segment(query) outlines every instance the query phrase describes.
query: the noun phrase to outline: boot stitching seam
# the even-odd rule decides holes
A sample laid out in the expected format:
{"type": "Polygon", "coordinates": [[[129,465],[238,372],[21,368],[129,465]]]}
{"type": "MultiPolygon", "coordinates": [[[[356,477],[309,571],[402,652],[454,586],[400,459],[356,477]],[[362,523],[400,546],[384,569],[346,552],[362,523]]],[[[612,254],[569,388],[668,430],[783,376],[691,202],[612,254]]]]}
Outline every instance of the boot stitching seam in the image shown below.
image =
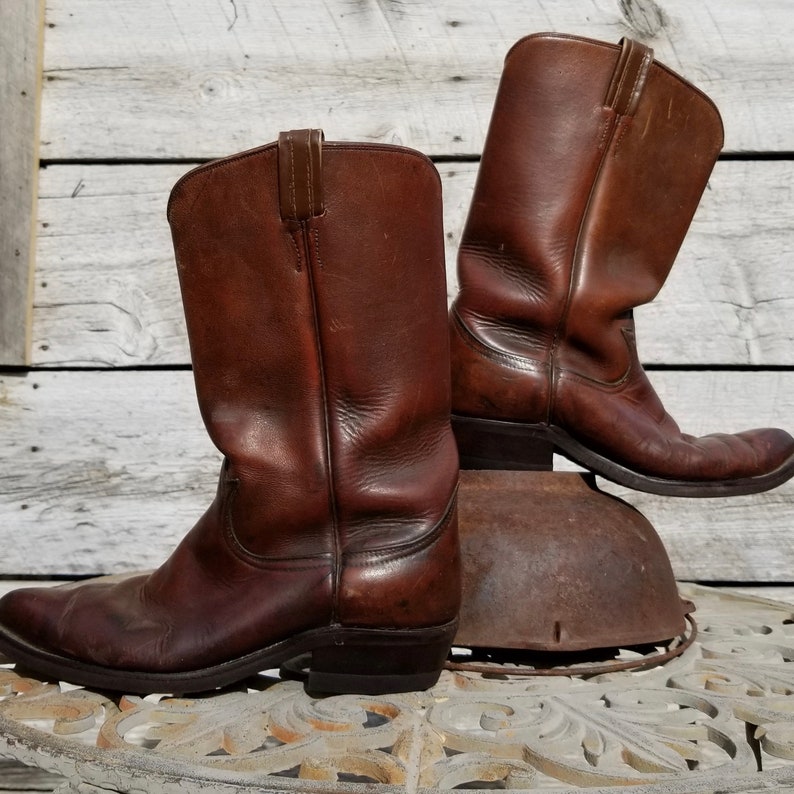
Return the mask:
{"type": "Polygon", "coordinates": [[[503,352],[491,347],[475,336],[462,319],[454,308],[451,312],[456,330],[462,342],[474,352],[490,359],[503,359],[505,363],[515,369],[522,371],[542,371],[545,367],[544,363],[540,360],[503,352]],[[533,368],[532,363],[538,365],[533,368]]]}
{"type": "Polygon", "coordinates": [[[294,153],[294,148],[292,135],[291,132],[288,136],[289,149],[290,155],[290,172],[289,189],[293,213],[293,217],[297,219],[298,216],[296,202],[295,176],[294,153]]]}
{"type": "MultiPolygon", "coordinates": [[[[332,441],[330,430],[330,410],[324,358],[324,350],[317,297],[317,286],[315,280],[311,253],[309,221],[301,221],[303,245],[306,256],[308,281],[311,300],[315,343],[320,382],[322,410],[324,429],[324,447],[327,472],[328,505],[331,522],[332,544],[331,573],[332,581],[331,608],[332,620],[337,620],[339,613],[339,602],[342,568],[342,552],[340,538],[338,508],[334,473],[332,441]]],[[[319,237],[314,237],[317,244],[317,254],[319,255],[319,237]]],[[[323,270],[322,266],[318,260],[318,267],[323,270]]]]}
{"type": "Polygon", "coordinates": [[[306,143],[308,155],[306,158],[306,173],[309,203],[309,212],[313,215],[314,209],[314,195],[312,175],[311,139],[312,132],[309,128],[306,135],[306,143]]]}
{"type": "MultiPolygon", "coordinates": [[[[633,370],[633,360],[630,355],[629,363],[625,372],[614,381],[607,381],[585,375],[574,370],[561,367],[558,370],[559,375],[564,376],[572,377],[590,384],[615,389],[623,385],[628,381],[633,370]]],[[[631,341],[627,338],[631,333],[630,329],[624,328],[620,329],[630,354],[632,353],[631,341]]]]}
{"type": "Polygon", "coordinates": [[[378,549],[347,553],[342,552],[343,562],[356,567],[361,567],[372,564],[377,564],[385,560],[397,560],[409,557],[429,547],[439,540],[449,527],[456,512],[458,488],[457,484],[443,516],[439,522],[420,538],[388,549],[378,549]]]}
{"type": "Polygon", "coordinates": [[[222,512],[223,518],[223,532],[233,553],[244,562],[261,569],[265,568],[294,571],[309,570],[327,567],[331,559],[331,553],[327,552],[314,558],[305,556],[285,557],[275,557],[256,554],[247,549],[239,539],[234,529],[232,517],[232,507],[240,482],[237,478],[226,479],[227,490],[223,498],[222,512]],[[298,562],[312,559],[317,559],[316,563],[300,565],[284,565],[293,562],[298,562]]]}
{"type": "Polygon", "coordinates": [[[614,160],[618,156],[618,151],[623,140],[632,125],[633,118],[628,116],[621,116],[618,120],[618,125],[620,128],[613,150],[612,156],[614,160]]]}
{"type": "Polygon", "coordinates": [[[296,260],[296,272],[300,273],[302,270],[302,257],[297,237],[298,237],[298,230],[290,230],[290,238],[292,242],[295,249],[297,259],[296,260]]]}
{"type": "Polygon", "coordinates": [[[311,230],[314,241],[314,245],[315,257],[317,262],[320,269],[324,269],[325,266],[320,254],[319,235],[319,230],[312,228],[311,230]]]}
{"type": "Polygon", "coordinates": [[[602,131],[599,140],[597,148],[598,151],[602,151],[606,148],[607,144],[607,138],[609,134],[611,126],[612,126],[613,118],[607,117],[602,124],[602,131]]]}
{"type": "Polygon", "coordinates": [[[599,145],[598,151],[602,152],[596,169],[585,206],[579,222],[576,241],[571,262],[571,268],[567,294],[561,315],[557,325],[549,352],[548,375],[549,387],[546,412],[546,421],[551,424],[554,413],[555,398],[560,371],[555,362],[563,331],[567,323],[574,291],[574,284],[581,265],[580,259],[582,235],[589,216],[593,198],[603,170],[609,146],[613,140],[619,118],[612,109],[605,106],[602,109],[613,114],[605,120],[606,129],[611,130],[611,136],[605,152],[599,145]]]}

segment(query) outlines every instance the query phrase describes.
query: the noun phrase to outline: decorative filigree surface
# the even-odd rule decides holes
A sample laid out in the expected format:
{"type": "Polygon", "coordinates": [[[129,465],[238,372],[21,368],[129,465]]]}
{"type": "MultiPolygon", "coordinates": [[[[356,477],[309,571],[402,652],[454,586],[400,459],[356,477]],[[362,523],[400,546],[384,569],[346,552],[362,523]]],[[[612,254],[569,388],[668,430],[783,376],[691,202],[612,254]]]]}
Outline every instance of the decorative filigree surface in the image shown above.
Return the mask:
{"type": "Polygon", "coordinates": [[[794,779],[794,606],[684,585],[682,594],[697,601],[700,634],[694,646],[668,664],[633,672],[553,678],[521,677],[509,665],[491,675],[446,671],[435,688],[427,692],[375,697],[345,696],[318,698],[307,695],[300,683],[262,674],[239,689],[201,698],[127,697],[119,698],[30,678],[8,664],[0,668],[0,751],[66,776],[63,792],[113,791],[143,793],[339,790],[354,792],[470,788],[564,791],[583,786],[595,792],[617,786],[636,792],[791,790],[794,779]]]}

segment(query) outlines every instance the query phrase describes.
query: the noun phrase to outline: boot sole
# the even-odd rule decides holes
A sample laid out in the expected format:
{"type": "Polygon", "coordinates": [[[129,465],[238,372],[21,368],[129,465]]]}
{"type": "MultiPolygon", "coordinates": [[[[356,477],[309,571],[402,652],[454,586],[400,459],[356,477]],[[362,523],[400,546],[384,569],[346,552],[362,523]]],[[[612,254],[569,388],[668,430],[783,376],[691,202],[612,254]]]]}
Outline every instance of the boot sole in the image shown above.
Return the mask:
{"type": "Polygon", "coordinates": [[[794,457],[790,457],[785,463],[773,471],[753,477],[716,481],[698,481],[666,479],[636,472],[609,459],[587,447],[556,426],[471,418],[452,415],[452,426],[458,444],[461,469],[552,471],[552,457],[555,450],[574,462],[618,484],[636,490],[659,495],[685,497],[717,497],[755,494],[775,488],[794,476],[794,457]]]}
{"type": "Polygon", "coordinates": [[[375,629],[332,626],[310,630],[238,658],[204,668],[183,672],[149,672],[115,669],[84,662],[35,647],[10,632],[0,629],[0,651],[19,666],[22,676],[28,670],[42,677],[96,689],[138,694],[156,693],[178,695],[206,692],[235,683],[263,671],[279,667],[295,657],[311,652],[311,665],[305,687],[313,693],[375,695],[428,689],[437,682],[457,630],[458,620],[440,626],[415,629],[375,629]]]}

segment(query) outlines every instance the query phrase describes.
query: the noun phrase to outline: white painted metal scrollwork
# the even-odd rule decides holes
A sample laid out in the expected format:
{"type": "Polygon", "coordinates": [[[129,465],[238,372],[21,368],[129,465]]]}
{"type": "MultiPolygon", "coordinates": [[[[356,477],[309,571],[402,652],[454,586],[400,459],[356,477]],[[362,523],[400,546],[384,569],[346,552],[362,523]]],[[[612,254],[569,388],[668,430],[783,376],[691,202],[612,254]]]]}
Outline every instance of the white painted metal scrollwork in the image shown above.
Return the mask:
{"type": "Polygon", "coordinates": [[[300,683],[262,675],[239,689],[200,698],[124,697],[118,700],[99,693],[41,682],[8,665],[0,669],[0,751],[66,776],[61,794],[107,792],[239,794],[256,791],[335,790],[351,792],[412,791],[460,787],[560,791],[582,787],[601,792],[617,785],[627,792],[746,791],[794,787],[794,608],[777,603],[684,585],[683,594],[696,600],[701,631],[696,643],[679,658],[650,669],[585,677],[537,678],[512,675],[509,665],[493,675],[446,671],[436,687],[427,692],[375,697],[356,696],[310,697],[300,683]]]}

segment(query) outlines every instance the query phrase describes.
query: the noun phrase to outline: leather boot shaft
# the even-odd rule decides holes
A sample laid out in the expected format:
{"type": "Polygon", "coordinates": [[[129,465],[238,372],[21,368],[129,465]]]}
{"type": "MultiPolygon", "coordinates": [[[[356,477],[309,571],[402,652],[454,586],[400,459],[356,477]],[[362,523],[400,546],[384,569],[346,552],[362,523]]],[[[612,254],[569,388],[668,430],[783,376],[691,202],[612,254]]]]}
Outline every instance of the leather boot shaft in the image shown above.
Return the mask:
{"type": "MultiPolygon", "coordinates": [[[[450,521],[457,478],[457,454],[449,423],[450,388],[440,183],[436,170],[424,156],[401,147],[324,142],[318,130],[284,132],[277,143],[196,170],[175,187],[169,209],[199,401],[209,434],[228,461],[227,479],[235,483],[228,520],[236,539],[247,553],[269,559],[325,556],[332,559],[336,586],[351,590],[348,559],[407,549],[450,521]]],[[[453,585],[442,608],[448,621],[454,615],[457,590],[453,585]]],[[[351,609],[343,594],[337,609],[351,609]]]]}
{"type": "Polygon", "coordinates": [[[719,112],[705,95],[653,59],[651,50],[628,40],[621,46],[554,34],[541,34],[518,41],[506,58],[471,207],[462,238],[458,262],[460,287],[454,311],[478,340],[504,353],[521,357],[550,377],[553,366],[568,369],[587,376],[610,381],[621,377],[628,367],[628,354],[621,330],[629,310],[653,299],[663,285],[687,231],[723,142],[719,112]]]}
{"type": "Polygon", "coordinates": [[[794,474],[794,439],[782,430],[762,429],[695,439],[684,434],[663,406],[642,369],[636,347],[633,310],[657,296],[679,251],[722,145],[723,132],[718,110],[703,93],[657,61],[648,47],[625,38],[618,46],[550,32],[521,39],[507,55],[458,259],[460,290],[450,313],[453,419],[464,468],[550,468],[553,448],[621,484],[670,495],[700,496],[751,493],[777,486],[794,474]]]}
{"type": "Polygon", "coordinates": [[[211,439],[225,456],[215,499],[165,563],[153,573],[117,582],[99,581],[66,588],[19,590],[0,600],[0,649],[36,669],[78,683],[137,692],[189,692],[222,686],[311,653],[308,687],[325,692],[389,692],[425,688],[436,682],[455,633],[461,593],[456,503],[458,456],[450,425],[450,375],[440,179],[430,160],[412,150],[382,145],[325,142],[317,129],[283,133],[275,143],[199,167],[182,178],[172,192],[169,209],[199,405],[211,439]]]}
{"type": "Polygon", "coordinates": [[[414,152],[395,147],[310,141],[310,130],[284,134],[280,142],[194,171],[175,187],[169,208],[199,403],[210,437],[229,461],[229,477],[239,479],[234,516],[235,534],[246,549],[259,556],[332,554],[336,548],[351,552],[395,546],[422,536],[442,519],[457,482],[456,452],[449,425],[449,378],[439,176],[429,161],[414,152]],[[438,495],[434,509],[427,504],[427,490],[438,495]],[[280,526],[278,534],[260,531],[268,524],[280,526]],[[318,202],[307,208],[311,190],[318,202]]]}

